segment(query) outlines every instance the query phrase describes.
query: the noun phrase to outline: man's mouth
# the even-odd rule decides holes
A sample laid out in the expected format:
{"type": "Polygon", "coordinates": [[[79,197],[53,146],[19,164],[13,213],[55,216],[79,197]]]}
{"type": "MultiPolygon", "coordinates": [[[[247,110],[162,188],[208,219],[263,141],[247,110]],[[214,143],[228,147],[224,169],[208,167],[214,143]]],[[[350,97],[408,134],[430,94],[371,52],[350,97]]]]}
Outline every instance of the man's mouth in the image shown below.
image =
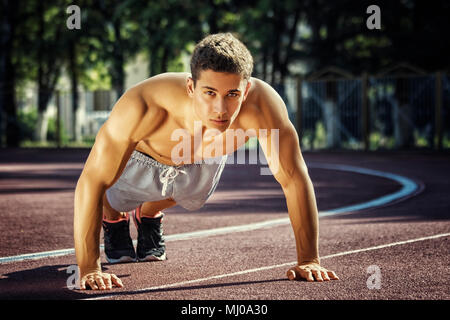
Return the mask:
{"type": "Polygon", "coordinates": [[[224,124],[228,122],[228,120],[223,120],[211,119],[209,120],[217,124],[224,124]]]}

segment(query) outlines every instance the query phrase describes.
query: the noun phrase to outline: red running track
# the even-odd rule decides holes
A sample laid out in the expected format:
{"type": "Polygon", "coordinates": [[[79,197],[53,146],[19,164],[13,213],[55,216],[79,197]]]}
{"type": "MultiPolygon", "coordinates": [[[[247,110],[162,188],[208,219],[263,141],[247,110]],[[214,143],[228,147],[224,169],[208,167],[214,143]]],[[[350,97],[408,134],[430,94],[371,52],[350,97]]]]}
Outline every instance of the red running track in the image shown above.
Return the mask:
{"type": "MultiPolygon", "coordinates": [[[[165,226],[168,260],[161,262],[131,263],[116,265],[103,264],[104,269],[121,277],[126,287],[103,292],[72,290],[66,288],[71,275],[67,270],[76,263],[74,255],[0,263],[0,299],[96,299],[207,300],[262,299],[271,300],[414,299],[448,300],[450,296],[448,278],[450,257],[448,252],[450,201],[446,196],[449,190],[450,154],[404,153],[305,153],[304,155],[307,163],[325,163],[348,165],[394,173],[411,179],[423,186],[422,192],[394,204],[351,213],[320,218],[320,251],[323,265],[337,273],[341,280],[319,283],[309,283],[305,281],[288,281],[284,274],[296,259],[294,236],[288,223],[245,231],[226,230],[222,233],[187,239],[175,239],[181,234],[194,231],[246,225],[288,217],[282,190],[272,176],[259,176],[260,165],[227,165],[216,192],[204,207],[193,213],[176,206],[166,210],[165,226]],[[367,269],[375,265],[380,269],[380,288],[369,288],[368,280],[374,272],[367,269]]],[[[75,185],[89,150],[22,150],[2,150],[0,158],[0,258],[73,247],[73,197],[75,185]]],[[[348,172],[310,168],[309,172],[313,182],[320,212],[367,201],[398,191],[401,187],[397,182],[383,178],[348,172]]],[[[136,233],[133,225],[132,236],[136,239],[136,233]]]]}

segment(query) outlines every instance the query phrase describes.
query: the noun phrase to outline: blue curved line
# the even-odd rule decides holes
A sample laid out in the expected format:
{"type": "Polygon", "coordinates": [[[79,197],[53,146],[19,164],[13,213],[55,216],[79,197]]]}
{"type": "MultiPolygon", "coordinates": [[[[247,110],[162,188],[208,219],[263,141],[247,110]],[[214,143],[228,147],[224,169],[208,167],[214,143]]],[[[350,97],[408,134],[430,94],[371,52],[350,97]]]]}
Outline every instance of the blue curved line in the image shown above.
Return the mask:
{"type": "Polygon", "coordinates": [[[408,178],[392,173],[369,169],[346,165],[329,164],[321,163],[311,163],[307,165],[310,168],[345,171],[374,176],[376,176],[392,180],[398,182],[402,187],[399,191],[362,203],[347,206],[331,210],[318,212],[320,217],[330,216],[342,213],[347,213],[385,205],[394,201],[416,193],[420,188],[416,182],[408,178]]]}

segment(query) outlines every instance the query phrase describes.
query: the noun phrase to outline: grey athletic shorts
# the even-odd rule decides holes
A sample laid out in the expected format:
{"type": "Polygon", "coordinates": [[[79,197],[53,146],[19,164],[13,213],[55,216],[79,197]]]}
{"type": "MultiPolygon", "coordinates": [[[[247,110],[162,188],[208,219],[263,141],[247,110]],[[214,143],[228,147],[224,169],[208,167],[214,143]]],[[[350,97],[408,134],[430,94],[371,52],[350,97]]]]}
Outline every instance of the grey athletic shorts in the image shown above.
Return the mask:
{"type": "Polygon", "coordinates": [[[114,185],[107,189],[106,194],[108,202],[115,210],[123,212],[131,211],[143,203],[149,201],[156,201],[171,198],[179,205],[186,209],[191,211],[201,208],[214,191],[219,181],[227,159],[227,155],[212,159],[204,160],[200,163],[177,166],[171,166],[163,164],[145,154],[134,150],[121,175],[114,185]]]}

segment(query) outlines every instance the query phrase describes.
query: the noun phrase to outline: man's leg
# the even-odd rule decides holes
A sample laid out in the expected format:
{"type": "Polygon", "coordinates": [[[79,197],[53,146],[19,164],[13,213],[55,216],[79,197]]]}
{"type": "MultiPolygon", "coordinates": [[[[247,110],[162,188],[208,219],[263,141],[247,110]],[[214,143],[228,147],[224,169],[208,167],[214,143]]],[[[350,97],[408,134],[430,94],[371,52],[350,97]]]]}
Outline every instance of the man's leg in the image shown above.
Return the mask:
{"type": "Polygon", "coordinates": [[[163,217],[161,210],[174,206],[177,203],[172,199],[165,199],[160,201],[146,202],[134,210],[134,219],[138,233],[137,256],[139,261],[157,261],[166,260],[165,242],[163,232],[163,227],[162,223],[163,217]]]}
{"type": "MultiPolygon", "coordinates": [[[[170,199],[166,199],[158,201],[151,201],[143,203],[141,207],[140,213],[140,217],[147,217],[152,218],[156,217],[160,215],[160,211],[174,206],[177,204],[173,199],[169,198],[170,199]]],[[[103,212],[105,219],[111,221],[118,220],[122,218],[126,218],[127,212],[120,212],[113,209],[107,200],[106,192],[103,197],[103,212]]]]}
{"type": "Polygon", "coordinates": [[[169,198],[170,199],[166,199],[158,201],[146,202],[141,206],[140,213],[140,217],[144,217],[155,218],[161,215],[160,211],[174,206],[176,205],[176,203],[173,199],[169,198]]]}
{"type": "Polygon", "coordinates": [[[136,255],[130,234],[129,227],[129,216],[127,212],[120,212],[112,208],[108,201],[105,193],[103,197],[103,218],[102,225],[104,233],[104,244],[106,257],[109,263],[131,262],[136,260],[136,255]]]}
{"type": "Polygon", "coordinates": [[[112,221],[118,220],[122,218],[126,218],[127,216],[126,212],[119,212],[112,208],[108,201],[106,195],[106,191],[103,196],[103,215],[105,220],[112,221]]]}

